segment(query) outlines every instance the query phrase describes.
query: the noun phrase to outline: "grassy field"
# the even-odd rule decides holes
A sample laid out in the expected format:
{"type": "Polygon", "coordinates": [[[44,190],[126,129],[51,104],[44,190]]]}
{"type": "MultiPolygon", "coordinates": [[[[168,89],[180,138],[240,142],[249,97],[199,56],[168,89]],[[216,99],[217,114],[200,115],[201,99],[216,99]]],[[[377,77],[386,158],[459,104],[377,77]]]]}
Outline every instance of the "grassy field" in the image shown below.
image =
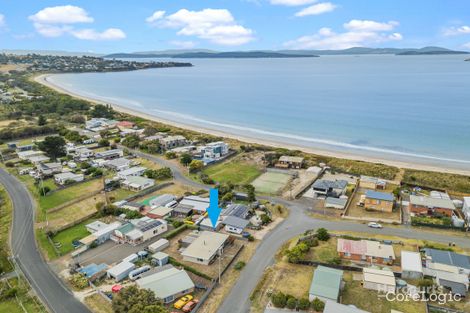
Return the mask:
{"type": "Polygon", "coordinates": [[[371,163],[360,161],[358,161],[343,159],[332,158],[325,161],[331,168],[342,172],[346,172],[351,174],[362,175],[384,178],[392,181],[399,172],[399,169],[396,167],[375,163],[371,163]]]}
{"type": "Polygon", "coordinates": [[[47,238],[45,231],[41,229],[37,229],[36,232],[36,239],[38,243],[38,245],[40,249],[43,253],[47,260],[51,260],[56,258],[58,256],[55,251],[53,246],[50,243],[47,238]]]}
{"type": "Polygon", "coordinates": [[[12,204],[10,199],[5,189],[1,185],[0,187],[0,224],[0,272],[10,272],[12,269],[10,262],[8,261],[9,251],[9,245],[8,243],[10,226],[12,221],[12,204]]]}
{"type": "Polygon", "coordinates": [[[82,196],[89,194],[93,192],[102,188],[102,180],[98,179],[93,180],[78,184],[68,188],[55,192],[50,195],[45,196],[41,196],[39,200],[39,204],[42,211],[46,211],[50,209],[58,206],[82,196]]]}
{"type": "Polygon", "coordinates": [[[86,225],[96,220],[97,219],[90,219],[76,225],[66,229],[58,233],[52,237],[53,243],[60,243],[60,247],[58,249],[62,255],[66,254],[70,252],[74,249],[72,245],[72,241],[85,237],[90,234],[86,229],[85,225],[86,225]]]}
{"type": "Polygon", "coordinates": [[[96,293],[90,296],[89,296],[84,299],[86,305],[95,313],[111,313],[113,312],[111,302],[107,301],[101,296],[96,293]]]}
{"type": "Polygon", "coordinates": [[[255,188],[257,192],[269,194],[278,194],[287,184],[291,178],[291,175],[284,173],[271,172],[267,172],[262,174],[255,179],[252,184],[255,188]]]}
{"type": "Polygon", "coordinates": [[[251,182],[262,173],[259,167],[252,163],[244,160],[239,157],[237,157],[225,162],[221,163],[210,166],[206,168],[203,172],[213,179],[217,182],[230,182],[239,185],[251,183],[251,182]]]}
{"type": "Polygon", "coordinates": [[[405,169],[404,177],[403,182],[411,185],[422,186],[431,188],[442,189],[455,192],[462,193],[470,194],[470,176],[466,176],[462,175],[445,173],[434,172],[414,170],[410,169],[405,169]]]}

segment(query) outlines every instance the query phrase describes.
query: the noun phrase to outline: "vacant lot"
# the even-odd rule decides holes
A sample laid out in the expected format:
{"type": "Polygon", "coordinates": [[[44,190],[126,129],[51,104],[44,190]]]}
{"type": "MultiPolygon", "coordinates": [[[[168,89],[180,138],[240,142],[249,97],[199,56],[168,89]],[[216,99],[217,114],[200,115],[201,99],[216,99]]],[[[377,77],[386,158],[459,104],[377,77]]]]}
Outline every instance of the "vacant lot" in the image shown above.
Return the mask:
{"type": "Polygon", "coordinates": [[[203,172],[213,179],[217,182],[230,182],[234,184],[241,185],[250,183],[257,177],[261,174],[260,168],[257,164],[252,161],[246,159],[242,156],[238,156],[233,158],[228,161],[210,166],[206,168],[203,172]]]}
{"type": "Polygon", "coordinates": [[[419,186],[431,188],[442,189],[455,192],[462,193],[470,194],[470,176],[467,176],[455,174],[434,172],[414,170],[410,169],[406,169],[403,180],[404,183],[414,186],[419,186]]]}
{"type": "Polygon", "coordinates": [[[90,296],[89,296],[84,299],[85,304],[95,313],[111,313],[113,312],[111,302],[110,302],[106,300],[100,295],[96,293],[90,296]]]}
{"type": "Polygon", "coordinates": [[[266,172],[261,175],[254,180],[252,184],[255,188],[257,192],[269,194],[279,194],[286,185],[287,185],[293,176],[287,173],[273,172],[266,172]]]}
{"type": "Polygon", "coordinates": [[[101,189],[103,184],[101,179],[96,179],[89,181],[75,185],[53,193],[50,195],[45,196],[41,196],[39,200],[39,204],[42,211],[46,211],[50,209],[58,206],[75,199],[94,192],[101,189]]]}

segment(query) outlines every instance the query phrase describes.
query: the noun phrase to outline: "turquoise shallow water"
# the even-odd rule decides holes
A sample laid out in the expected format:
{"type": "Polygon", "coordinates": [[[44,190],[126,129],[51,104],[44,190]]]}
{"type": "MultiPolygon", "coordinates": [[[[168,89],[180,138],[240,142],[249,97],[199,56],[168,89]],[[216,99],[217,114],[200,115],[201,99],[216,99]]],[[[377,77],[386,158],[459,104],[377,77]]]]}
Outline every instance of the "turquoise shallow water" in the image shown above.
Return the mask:
{"type": "Polygon", "coordinates": [[[192,125],[309,147],[350,152],[378,157],[437,165],[450,165],[457,168],[470,169],[470,62],[463,62],[464,56],[325,56],[318,58],[282,59],[200,59],[188,60],[196,66],[189,68],[154,69],[134,72],[69,74],[55,75],[49,78],[51,82],[71,91],[138,110],[164,118],[192,125]]]}

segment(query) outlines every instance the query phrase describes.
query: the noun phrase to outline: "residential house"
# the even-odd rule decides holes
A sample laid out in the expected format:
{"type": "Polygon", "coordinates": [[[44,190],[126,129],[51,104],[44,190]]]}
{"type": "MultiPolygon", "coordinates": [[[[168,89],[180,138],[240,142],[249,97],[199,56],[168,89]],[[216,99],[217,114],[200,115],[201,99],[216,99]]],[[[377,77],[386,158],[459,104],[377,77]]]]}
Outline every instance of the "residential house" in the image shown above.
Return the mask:
{"type": "Polygon", "coordinates": [[[173,135],[175,136],[170,136],[160,139],[159,141],[163,149],[168,150],[178,147],[187,145],[188,144],[188,140],[183,136],[179,135],[173,135]]]}
{"type": "Polygon", "coordinates": [[[395,293],[396,289],[396,280],[393,272],[389,270],[383,270],[372,268],[363,268],[363,286],[364,288],[384,293],[395,293]]]}
{"type": "Polygon", "coordinates": [[[222,251],[224,247],[228,242],[229,236],[225,234],[217,233],[209,231],[202,231],[196,239],[182,252],[183,260],[191,262],[205,265],[209,265],[217,256],[222,251]]]}
{"type": "Polygon", "coordinates": [[[75,150],[74,155],[75,159],[82,160],[86,160],[92,157],[93,157],[94,153],[93,150],[90,149],[85,147],[77,147],[75,150]]]}
{"type": "Polygon", "coordinates": [[[129,201],[131,202],[127,202],[121,205],[121,208],[133,211],[139,212],[143,210],[145,206],[141,203],[135,202],[129,201]]]}
{"type": "Polygon", "coordinates": [[[86,225],[85,226],[88,232],[93,233],[108,226],[109,225],[105,223],[98,220],[96,221],[95,221],[86,225]]]}
{"type": "Polygon", "coordinates": [[[324,206],[326,207],[324,208],[333,208],[335,209],[344,210],[348,201],[348,199],[346,196],[342,196],[341,198],[330,197],[326,197],[324,206]]]}
{"type": "Polygon", "coordinates": [[[313,190],[315,196],[320,196],[333,197],[338,198],[346,193],[346,190],[348,183],[346,180],[326,180],[320,179],[316,180],[312,186],[313,190]]]}
{"type": "Polygon", "coordinates": [[[367,176],[361,176],[359,182],[359,187],[366,189],[379,190],[385,190],[387,185],[387,181],[379,178],[367,176]]]}
{"type": "Polygon", "coordinates": [[[367,210],[371,210],[391,213],[393,211],[394,203],[394,195],[390,193],[374,191],[372,190],[367,190],[365,194],[364,207],[367,210]]]}
{"type": "Polygon", "coordinates": [[[84,175],[80,173],[81,174],[77,174],[70,172],[65,172],[58,174],[54,175],[54,181],[59,185],[65,185],[69,183],[71,183],[80,182],[84,180],[84,175]]]}
{"type": "Polygon", "coordinates": [[[377,241],[361,240],[351,240],[340,238],[338,238],[337,243],[337,251],[341,258],[350,260],[355,261],[367,262],[373,264],[389,264],[393,262],[395,258],[394,250],[392,245],[383,244],[377,241]]]}
{"type": "Polygon", "coordinates": [[[205,198],[197,196],[185,196],[179,203],[179,205],[182,205],[187,207],[191,207],[194,213],[197,214],[204,214],[209,206],[210,202],[209,198],[205,198]]]}
{"type": "Polygon", "coordinates": [[[214,231],[218,231],[224,226],[222,223],[220,217],[216,222],[214,227],[211,220],[209,217],[206,217],[201,220],[195,222],[199,227],[200,230],[214,231]]]}
{"type": "MultiPolygon", "coordinates": [[[[19,145],[15,147],[17,152],[28,151],[33,150],[34,148],[34,144],[28,144],[24,145],[19,145]]],[[[9,147],[10,149],[10,146],[9,147]]]]}
{"type": "Polygon", "coordinates": [[[229,153],[229,145],[224,142],[220,141],[219,142],[215,142],[209,143],[204,146],[198,147],[198,152],[204,160],[205,159],[219,159],[229,153]]]}
{"type": "Polygon", "coordinates": [[[41,163],[37,164],[36,168],[39,174],[40,174],[43,176],[49,176],[62,172],[62,164],[60,163],[54,162],[51,162],[47,163],[41,163]]]}
{"type": "Polygon", "coordinates": [[[104,163],[104,166],[109,169],[116,171],[123,171],[129,169],[131,164],[131,160],[124,158],[116,158],[118,159],[113,159],[108,161],[104,163]]]}
{"type": "Polygon", "coordinates": [[[289,156],[281,156],[278,161],[278,162],[275,166],[275,167],[282,168],[291,168],[298,169],[302,168],[304,162],[304,158],[303,157],[289,156]]]}
{"type": "Polygon", "coordinates": [[[181,218],[185,218],[192,215],[193,213],[193,208],[192,206],[182,205],[183,204],[178,204],[177,206],[173,208],[172,215],[172,217],[181,218]]]}
{"type": "Polygon", "coordinates": [[[402,273],[401,277],[405,279],[418,279],[423,277],[423,270],[421,256],[419,252],[408,251],[402,250],[401,253],[401,265],[402,273]]]}
{"type": "Polygon", "coordinates": [[[159,219],[155,220],[148,217],[143,217],[139,219],[132,220],[128,223],[123,225],[114,231],[114,233],[111,239],[116,242],[123,243],[128,243],[132,245],[137,245],[157,236],[162,234],[168,230],[167,221],[159,219]]]}
{"type": "Polygon", "coordinates": [[[114,278],[116,282],[119,282],[127,278],[130,272],[136,268],[135,264],[134,264],[130,262],[124,261],[120,263],[109,269],[108,268],[107,274],[108,278],[114,278]]]}
{"type": "Polygon", "coordinates": [[[95,155],[96,158],[99,159],[112,160],[110,159],[120,158],[124,156],[123,150],[119,149],[112,149],[110,150],[103,151],[101,152],[97,152],[95,155]]]}
{"type": "Polygon", "coordinates": [[[135,126],[135,123],[128,121],[119,121],[116,125],[120,130],[132,128],[135,126]]]}
{"type": "Polygon", "coordinates": [[[449,290],[453,294],[459,295],[465,297],[469,288],[469,279],[468,274],[462,274],[439,271],[436,276],[436,281],[437,285],[449,290]]]}
{"type": "Polygon", "coordinates": [[[147,275],[144,274],[142,278],[136,281],[137,285],[141,288],[147,289],[153,291],[157,299],[159,299],[166,304],[172,302],[180,297],[190,293],[194,291],[195,285],[185,270],[176,268],[171,265],[167,265],[155,272],[147,275]]]}
{"type": "Polygon", "coordinates": [[[170,217],[173,210],[173,208],[172,208],[161,206],[155,208],[150,210],[146,215],[147,216],[154,219],[163,219],[167,217],[170,217]]]}
{"type": "Polygon", "coordinates": [[[328,300],[336,302],[338,301],[340,293],[342,286],[342,281],[343,271],[335,269],[322,266],[318,266],[314,271],[314,273],[309,292],[309,301],[313,301],[316,297],[317,298],[322,301],[326,301],[328,300]]]}
{"type": "Polygon", "coordinates": [[[151,255],[151,262],[156,266],[163,266],[167,264],[169,260],[169,255],[163,252],[160,252],[160,251],[151,255]]]}
{"type": "Polygon", "coordinates": [[[466,218],[468,224],[470,224],[470,197],[464,197],[463,204],[462,212],[463,212],[466,218]]]}
{"type": "Polygon", "coordinates": [[[96,223],[95,225],[89,224],[87,226],[87,230],[91,230],[96,229],[96,231],[91,232],[91,234],[79,240],[82,245],[86,246],[90,246],[92,243],[101,244],[105,242],[110,239],[115,230],[119,228],[122,224],[119,222],[114,222],[109,224],[105,224],[106,226],[101,225],[98,229],[96,223]]]}
{"type": "Polygon", "coordinates": [[[37,165],[37,164],[46,162],[50,161],[50,158],[45,155],[41,155],[37,156],[33,156],[28,158],[27,160],[31,162],[33,164],[37,165]]]}
{"type": "Polygon", "coordinates": [[[23,151],[17,152],[18,158],[22,160],[29,160],[31,157],[42,156],[45,154],[43,151],[37,150],[26,150],[28,151],[23,151]]]}
{"type": "Polygon", "coordinates": [[[451,199],[434,198],[427,196],[423,196],[411,195],[409,203],[409,211],[416,214],[423,215],[437,215],[435,214],[451,217],[454,213],[455,208],[454,204],[451,199]]]}
{"type": "Polygon", "coordinates": [[[157,196],[150,198],[149,202],[148,200],[148,205],[153,208],[161,206],[166,206],[170,204],[176,200],[176,198],[174,195],[168,194],[165,194],[157,196]]]}
{"type": "Polygon", "coordinates": [[[434,249],[428,248],[423,249],[425,254],[425,258],[426,268],[432,268],[436,264],[442,264],[458,268],[459,273],[464,273],[470,276],[470,256],[459,254],[454,252],[434,249]]]}
{"type": "Polygon", "coordinates": [[[234,216],[228,216],[223,219],[222,224],[226,225],[225,226],[225,230],[232,233],[241,234],[248,225],[249,221],[245,219],[234,216]]]}
{"type": "Polygon", "coordinates": [[[222,209],[221,215],[222,217],[229,216],[233,216],[244,219],[248,218],[249,212],[249,207],[243,204],[232,203],[227,206],[223,211],[222,209]]]}
{"type": "Polygon", "coordinates": [[[141,191],[149,188],[155,185],[155,181],[152,179],[147,178],[138,176],[130,176],[126,178],[126,180],[121,183],[122,188],[123,188],[134,191],[141,191]]]}
{"type": "Polygon", "coordinates": [[[147,168],[139,166],[135,166],[137,167],[132,167],[118,172],[117,174],[119,178],[125,180],[127,177],[132,176],[142,176],[147,169],[147,168]]]}
{"type": "Polygon", "coordinates": [[[353,305],[346,305],[342,304],[329,300],[328,299],[325,303],[325,307],[324,308],[323,313],[370,313],[367,311],[361,310],[356,307],[353,305]]]}
{"type": "Polygon", "coordinates": [[[91,119],[86,121],[85,128],[85,129],[90,130],[95,132],[99,132],[99,131],[115,127],[117,123],[117,121],[104,118],[93,118],[91,119]]]}

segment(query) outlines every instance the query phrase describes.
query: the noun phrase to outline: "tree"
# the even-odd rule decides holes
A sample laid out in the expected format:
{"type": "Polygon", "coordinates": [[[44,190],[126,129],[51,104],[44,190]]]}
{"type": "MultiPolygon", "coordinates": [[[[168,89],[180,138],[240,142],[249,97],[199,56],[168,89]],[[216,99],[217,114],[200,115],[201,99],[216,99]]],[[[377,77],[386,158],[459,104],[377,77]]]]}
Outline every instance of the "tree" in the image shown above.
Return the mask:
{"type": "Polygon", "coordinates": [[[230,192],[226,193],[222,198],[222,201],[227,202],[231,201],[232,200],[234,196],[232,192],[230,192]]]}
{"type": "Polygon", "coordinates": [[[168,159],[175,159],[177,155],[176,154],[176,153],[172,151],[169,151],[165,153],[165,157],[168,159]]]}
{"type": "Polygon", "coordinates": [[[203,161],[199,160],[192,160],[189,165],[189,170],[192,172],[196,172],[201,170],[204,166],[204,165],[203,161]]]}
{"type": "Polygon", "coordinates": [[[159,169],[156,170],[150,169],[145,170],[144,174],[147,178],[165,180],[163,179],[168,179],[173,177],[173,174],[170,168],[166,167],[159,169]]]}
{"type": "Polygon", "coordinates": [[[261,221],[263,225],[269,224],[271,222],[271,218],[266,214],[262,214],[260,217],[261,221]]]}
{"type": "Polygon", "coordinates": [[[42,126],[47,124],[47,119],[43,116],[45,115],[39,115],[37,124],[39,125],[37,126],[42,126]]]}
{"type": "Polygon", "coordinates": [[[164,307],[163,307],[162,303],[156,299],[154,292],[147,289],[141,289],[134,286],[129,286],[122,289],[117,295],[113,297],[112,304],[113,311],[116,313],[151,313],[166,313],[169,311],[164,307]]]}
{"type": "Polygon", "coordinates": [[[324,228],[319,228],[316,233],[317,233],[317,239],[321,241],[328,241],[330,237],[330,235],[326,229],[324,228]]]}
{"type": "Polygon", "coordinates": [[[69,141],[77,143],[82,141],[82,137],[79,133],[78,131],[67,131],[64,136],[69,141]]]}
{"type": "Polygon", "coordinates": [[[283,308],[286,306],[287,302],[287,297],[284,293],[280,292],[279,292],[272,294],[271,299],[272,302],[275,307],[279,308],[283,308]]]}
{"type": "Polygon", "coordinates": [[[93,108],[90,113],[92,117],[97,118],[113,118],[115,113],[111,106],[107,105],[96,104],[93,108]]]}
{"type": "Polygon", "coordinates": [[[318,312],[322,312],[324,309],[325,304],[320,299],[316,298],[312,301],[311,305],[314,310],[318,312]]]}
{"type": "Polygon", "coordinates": [[[88,281],[86,277],[82,274],[80,273],[79,273],[72,275],[69,279],[70,283],[76,288],[80,290],[85,288],[88,287],[88,281]]]}
{"type": "Polygon", "coordinates": [[[244,189],[247,193],[248,198],[247,200],[251,202],[257,201],[256,200],[255,187],[253,185],[249,184],[245,184],[243,187],[244,189]]]}
{"type": "Polygon", "coordinates": [[[48,136],[43,141],[38,144],[38,146],[40,150],[45,152],[50,158],[54,160],[58,158],[66,155],[65,145],[66,143],[63,137],[59,136],[48,136]]]}
{"type": "Polygon", "coordinates": [[[187,153],[183,153],[180,157],[180,163],[184,165],[184,166],[188,166],[191,162],[192,161],[192,157],[191,155],[187,153]]]}
{"type": "Polygon", "coordinates": [[[122,141],[122,144],[127,147],[133,149],[139,147],[140,138],[137,135],[133,134],[134,135],[129,135],[125,137],[122,141]]]}
{"type": "Polygon", "coordinates": [[[101,147],[105,147],[110,146],[110,143],[108,139],[102,138],[104,139],[100,139],[98,143],[99,146],[101,147]]]}
{"type": "Polygon", "coordinates": [[[152,136],[156,134],[157,133],[157,129],[155,127],[151,126],[146,126],[143,132],[143,134],[146,136],[152,136]]]}

